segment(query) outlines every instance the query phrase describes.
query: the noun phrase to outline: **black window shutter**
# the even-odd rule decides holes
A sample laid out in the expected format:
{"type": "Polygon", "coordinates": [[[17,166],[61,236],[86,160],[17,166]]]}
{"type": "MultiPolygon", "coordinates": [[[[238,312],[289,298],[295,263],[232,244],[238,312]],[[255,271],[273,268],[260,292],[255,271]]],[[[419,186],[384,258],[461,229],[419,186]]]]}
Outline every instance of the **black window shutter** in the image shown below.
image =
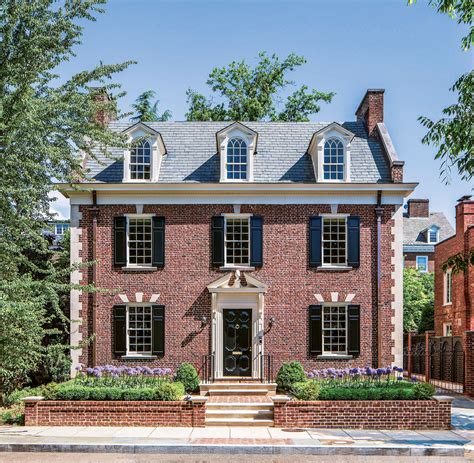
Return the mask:
{"type": "Polygon", "coordinates": [[[212,266],[224,266],[224,232],[225,234],[224,225],[224,217],[220,216],[216,216],[212,217],[211,228],[212,228],[211,233],[212,259],[212,266]]]}
{"type": "Polygon", "coordinates": [[[348,308],[348,355],[358,356],[360,353],[360,305],[349,305],[348,308]]]}
{"type": "Polygon", "coordinates": [[[158,267],[164,267],[165,263],[165,217],[152,217],[152,243],[153,247],[152,258],[152,265],[158,267]]]}
{"type": "Polygon", "coordinates": [[[260,216],[252,216],[250,219],[250,265],[256,267],[263,267],[263,218],[260,216]]]}
{"type": "Polygon", "coordinates": [[[356,267],[360,267],[360,218],[357,216],[349,216],[347,220],[348,238],[348,266],[356,267]]]}
{"type": "Polygon", "coordinates": [[[152,308],[152,354],[161,356],[164,355],[165,347],[165,330],[164,309],[164,305],[153,305],[152,308]]]}
{"type": "Polygon", "coordinates": [[[126,254],[127,256],[126,247],[126,217],[114,217],[114,265],[126,265],[126,254]]]}
{"type": "Polygon", "coordinates": [[[310,353],[319,355],[322,354],[322,305],[309,305],[309,327],[310,353]]]}
{"type": "Polygon", "coordinates": [[[115,355],[126,355],[126,305],[115,305],[113,308],[113,331],[114,335],[113,340],[113,351],[115,355]]]}
{"type": "Polygon", "coordinates": [[[322,265],[322,217],[318,216],[314,216],[309,218],[309,263],[310,267],[318,267],[322,265]]]}

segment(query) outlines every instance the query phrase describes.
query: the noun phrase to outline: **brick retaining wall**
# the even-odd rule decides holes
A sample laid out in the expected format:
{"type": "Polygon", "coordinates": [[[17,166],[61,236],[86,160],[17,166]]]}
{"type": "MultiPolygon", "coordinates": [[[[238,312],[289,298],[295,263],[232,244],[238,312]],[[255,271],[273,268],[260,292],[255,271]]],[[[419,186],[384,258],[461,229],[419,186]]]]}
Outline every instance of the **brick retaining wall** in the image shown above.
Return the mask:
{"type": "Polygon", "coordinates": [[[54,401],[32,400],[25,399],[25,425],[30,426],[160,426],[204,427],[205,423],[206,398],[200,400],[166,402],[152,401],[54,401]]]}
{"type": "Polygon", "coordinates": [[[274,398],[274,426],[285,428],[301,427],[308,428],[337,428],[405,430],[428,429],[446,430],[451,428],[451,398],[439,398],[435,400],[401,401],[320,401],[289,401],[285,399],[274,398]]]}

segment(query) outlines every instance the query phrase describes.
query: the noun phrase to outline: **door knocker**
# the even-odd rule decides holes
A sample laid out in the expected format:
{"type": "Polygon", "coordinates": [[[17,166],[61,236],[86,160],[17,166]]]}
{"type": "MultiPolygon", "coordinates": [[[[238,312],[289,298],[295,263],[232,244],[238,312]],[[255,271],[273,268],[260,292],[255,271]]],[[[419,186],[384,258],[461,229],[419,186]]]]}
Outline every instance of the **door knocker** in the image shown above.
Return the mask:
{"type": "Polygon", "coordinates": [[[237,323],[235,326],[235,329],[239,329],[240,327],[239,323],[238,325],[237,323]]]}

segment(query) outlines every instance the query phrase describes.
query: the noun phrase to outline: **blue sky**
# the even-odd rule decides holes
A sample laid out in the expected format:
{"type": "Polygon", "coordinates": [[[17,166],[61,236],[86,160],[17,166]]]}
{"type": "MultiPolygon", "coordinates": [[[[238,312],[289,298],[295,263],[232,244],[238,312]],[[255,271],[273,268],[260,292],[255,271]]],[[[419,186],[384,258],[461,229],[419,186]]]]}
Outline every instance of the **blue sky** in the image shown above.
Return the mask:
{"type": "MultiPolygon", "coordinates": [[[[138,94],[150,88],[158,93],[161,109],[171,109],[174,120],[183,120],[187,109],[185,93],[189,87],[207,93],[205,82],[211,69],[242,58],[253,64],[260,50],[283,57],[293,51],[306,57],[307,63],[292,74],[295,82],[323,91],[333,91],[337,93],[331,104],[323,104],[321,111],[311,119],[322,121],[354,121],[354,113],[367,88],[385,88],[385,121],[401,159],[405,160],[405,180],[421,183],[412,197],[430,198],[432,210],[443,211],[453,223],[454,205],[459,197],[472,191],[473,185],[462,181],[453,173],[450,186],[444,185],[439,175],[440,162],[434,160],[434,148],[421,145],[421,139],[425,132],[416,119],[420,115],[438,118],[442,109],[455,101],[454,94],[448,90],[459,76],[473,67],[473,55],[461,50],[460,41],[465,30],[446,16],[439,14],[423,0],[419,0],[415,6],[408,7],[405,0],[232,0],[109,0],[103,15],[85,27],[83,44],[76,48],[77,57],[61,66],[60,72],[63,79],[76,72],[92,67],[100,61],[114,63],[131,59],[139,62],[116,77],[128,94],[122,101],[122,109],[127,110],[138,94]]],[[[60,198],[52,208],[68,218],[67,201],[60,198]]]]}

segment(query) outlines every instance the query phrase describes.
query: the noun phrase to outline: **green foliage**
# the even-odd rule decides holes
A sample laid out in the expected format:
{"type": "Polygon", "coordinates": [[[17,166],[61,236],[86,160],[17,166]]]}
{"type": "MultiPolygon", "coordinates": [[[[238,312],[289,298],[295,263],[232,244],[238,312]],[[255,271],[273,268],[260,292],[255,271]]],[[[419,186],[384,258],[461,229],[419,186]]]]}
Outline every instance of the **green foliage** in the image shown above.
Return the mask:
{"type": "Polygon", "coordinates": [[[175,377],[175,381],[181,382],[184,386],[187,393],[191,393],[197,390],[199,386],[199,377],[197,372],[195,368],[192,364],[184,362],[180,365],[177,370],[175,377]]]}
{"type": "Polygon", "coordinates": [[[289,391],[295,383],[307,381],[306,375],[302,366],[300,362],[296,361],[292,361],[283,363],[278,372],[276,379],[277,386],[279,390],[284,391],[289,391]]]}
{"type": "Polygon", "coordinates": [[[414,387],[408,384],[406,387],[400,387],[393,385],[378,387],[357,388],[351,387],[345,387],[341,386],[337,387],[322,387],[319,394],[319,400],[411,400],[420,399],[423,397],[416,397],[414,387]]]}
{"type": "Polygon", "coordinates": [[[162,383],[156,390],[156,400],[171,401],[178,401],[182,400],[185,393],[185,389],[183,384],[179,382],[175,382],[173,383],[162,383]]]}
{"type": "Polygon", "coordinates": [[[7,409],[0,410],[0,424],[17,425],[24,425],[24,403],[20,403],[14,405],[7,409]]]}
{"type": "Polygon", "coordinates": [[[474,249],[472,249],[466,253],[458,253],[450,257],[442,264],[442,268],[443,272],[445,272],[450,269],[452,270],[453,274],[459,273],[461,272],[465,273],[470,265],[474,265],[474,249]]]}
{"type": "MultiPolygon", "coordinates": [[[[455,166],[463,180],[469,181],[473,178],[474,172],[474,120],[474,72],[470,71],[459,78],[450,90],[458,93],[458,102],[444,109],[443,113],[444,117],[436,122],[424,116],[419,117],[421,124],[429,130],[422,140],[424,144],[435,146],[439,149],[434,157],[442,161],[441,172],[447,184],[450,180],[450,169],[455,166]]],[[[470,49],[474,42],[474,28],[473,24],[474,10],[472,0],[430,0],[429,2],[439,13],[446,14],[453,19],[457,20],[458,24],[469,26],[469,33],[462,38],[462,47],[465,51],[470,49]]],[[[408,4],[414,4],[417,0],[408,0],[408,4]]]]}
{"type": "MultiPolygon", "coordinates": [[[[53,2],[49,0],[7,0],[0,9],[1,36],[0,45],[0,196],[0,391],[9,392],[26,383],[46,358],[46,348],[54,337],[56,342],[65,343],[59,334],[67,320],[62,304],[71,286],[68,280],[70,269],[57,267],[43,233],[52,217],[49,212],[51,181],[66,182],[83,178],[81,152],[93,158],[92,146],[101,146],[104,154],[108,155],[106,147],[125,144],[122,137],[99,124],[94,116],[99,111],[113,112],[117,109],[116,103],[121,94],[112,79],[116,73],[126,68],[130,63],[115,65],[100,64],[93,69],[59,79],[56,70],[57,66],[74,57],[73,49],[81,43],[84,24],[95,19],[103,0],[84,0],[53,2]],[[97,101],[91,96],[98,93],[97,86],[112,97],[108,101],[97,101]]],[[[55,367],[50,376],[59,374],[55,367]]],[[[89,286],[82,286],[83,291],[89,290],[89,286]]]]}
{"type": "Polygon", "coordinates": [[[434,328],[434,273],[423,273],[411,268],[406,268],[403,273],[404,293],[404,331],[414,330],[420,332],[423,330],[430,330],[434,328]]]}
{"type": "Polygon", "coordinates": [[[325,93],[314,90],[308,91],[308,87],[303,85],[287,97],[286,101],[282,108],[278,108],[278,103],[282,100],[281,92],[289,86],[294,85],[294,81],[288,80],[287,75],[306,62],[305,58],[292,53],[282,60],[275,54],[269,56],[264,52],[260,52],[258,64],[253,68],[244,61],[237,62],[233,61],[227,66],[220,68],[214,68],[209,75],[207,83],[211,90],[221,101],[217,103],[192,89],[187,90],[187,99],[189,107],[186,117],[188,121],[258,121],[262,120],[283,121],[309,121],[309,116],[320,111],[319,101],[330,103],[335,93],[325,93]]]}
{"type": "Polygon", "coordinates": [[[434,395],[436,391],[435,387],[432,385],[433,384],[420,382],[421,383],[416,383],[413,387],[413,392],[416,399],[420,400],[424,400],[431,399],[434,395]]]}
{"type": "Polygon", "coordinates": [[[152,103],[152,99],[156,97],[156,93],[152,90],[148,90],[139,95],[135,102],[132,106],[135,111],[136,115],[132,117],[132,121],[152,122],[159,121],[166,121],[170,120],[172,114],[170,110],[165,110],[163,114],[159,115],[158,111],[159,99],[152,103]]]}
{"type": "Polygon", "coordinates": [[[290,392],[296,399],[304,401],[308,401],[317,400],[319,396],[319,393],[321,388],[317,381],[306,381],[302,382],[298,382],[293,384],[290,392]]]}

